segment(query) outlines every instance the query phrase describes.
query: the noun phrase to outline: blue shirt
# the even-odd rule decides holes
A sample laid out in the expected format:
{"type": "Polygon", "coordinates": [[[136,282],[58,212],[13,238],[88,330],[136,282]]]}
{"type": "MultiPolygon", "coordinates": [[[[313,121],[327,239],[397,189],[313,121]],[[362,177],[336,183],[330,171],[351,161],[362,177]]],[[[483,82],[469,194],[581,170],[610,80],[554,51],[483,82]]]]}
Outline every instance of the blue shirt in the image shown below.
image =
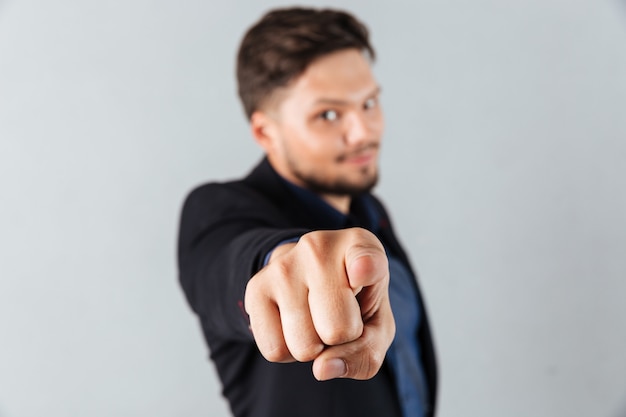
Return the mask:
{"type": "MultiPolygon", "coordinates": [[[[428,398],[425,375],[421,358],[421,351],[417,338],[417,334],[422,318],[420,302],[416,290],[415,280],[409,269],[400,259],[393,255],[386,249],[389,263],[390,277],[389,291],[390,301],[396,324],[396,335],[388,352],[386,358],[392,368],[395,378],[398,396],[404,417],[420,417],[425,415],[425,410],[429,408],[427,404],[428,398]]],[[[296,186],[289,182],[285,181],[294,194],[316,213],[327,217],[340,228],[356,226],[364,228],[376,234],[380,227],[381,216],[375,208],[370,196],[366,194],[352,199],[350,214],[346,215],[340,212],[320,198],[317,194],[296,186]]],[[[281,242],[281,244],[296,241],[298,237],[281,242]]],[[[269,262],[270,252],[265,259],[265,263],[269,262]]]]}

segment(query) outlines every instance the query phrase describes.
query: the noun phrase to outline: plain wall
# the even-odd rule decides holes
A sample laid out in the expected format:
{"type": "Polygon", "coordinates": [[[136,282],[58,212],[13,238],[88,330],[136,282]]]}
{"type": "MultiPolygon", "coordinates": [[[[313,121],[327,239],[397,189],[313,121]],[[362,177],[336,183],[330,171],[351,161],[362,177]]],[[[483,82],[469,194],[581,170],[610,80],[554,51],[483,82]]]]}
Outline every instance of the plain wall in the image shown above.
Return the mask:
{"type": "MultiPolygon", "coordinates": [[[[382,179],[377,191],[393,214],[395,226],[417,269],[435,330],[441,369],[439,417],[626,416],[626,2],[615,0],[342,1],[331,4],[350,9],[370,26],[379,57],[375,70],[381,84],[387,123],[382,159],[382,179]]],[[[175,250],[180,205],[187,192],[198,183],[243,176],[262,155],[250,136],[235,92],[234,54],[245,29],[278,1],[190,1],[0,0],[0,417],[228,416],[195,316],[189,310],[177,282],[175,250]]]]}

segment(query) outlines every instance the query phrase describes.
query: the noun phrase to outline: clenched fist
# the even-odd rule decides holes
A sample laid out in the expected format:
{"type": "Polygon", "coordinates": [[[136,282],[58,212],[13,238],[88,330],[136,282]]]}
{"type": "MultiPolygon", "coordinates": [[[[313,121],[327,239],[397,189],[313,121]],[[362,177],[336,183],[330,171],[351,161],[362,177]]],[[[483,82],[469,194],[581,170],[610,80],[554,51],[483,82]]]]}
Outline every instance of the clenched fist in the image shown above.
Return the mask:
{"type": "Polygon", "coordinates": [[[251,278],[246,288],[245,308],[250,318],[251,328],[259,350],[266,359],[273,362],[313,361],[313,372],[318,381],[341,377],[357,379],[370,379],[378,372],[395,334],[395,324],[390,305],[388,291],[389,275],[387,258],[381,243],[370,231],[359,228],[331,231],[315,231],[303,235],[298,242],[281,245],[273,253],[268,265],[251,278]]]}

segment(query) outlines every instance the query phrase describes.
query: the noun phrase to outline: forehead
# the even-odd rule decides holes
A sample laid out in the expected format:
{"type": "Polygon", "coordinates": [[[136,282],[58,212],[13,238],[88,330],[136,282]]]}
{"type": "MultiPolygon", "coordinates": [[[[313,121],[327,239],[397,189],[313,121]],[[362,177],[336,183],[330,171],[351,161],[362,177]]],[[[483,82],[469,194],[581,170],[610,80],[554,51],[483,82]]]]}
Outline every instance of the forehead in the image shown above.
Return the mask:
{"type": "Polygon", "coordinates": [[[319,101],[331,101],[360,102],[377,91],[378,85],[373,75],[369,61],[359,50],[352,49],[338,51],[324,56],[312,62],[302,74],[286,89],[283,102],[284,105],[295,104],[307,106],[315,105],[319,101]]]}

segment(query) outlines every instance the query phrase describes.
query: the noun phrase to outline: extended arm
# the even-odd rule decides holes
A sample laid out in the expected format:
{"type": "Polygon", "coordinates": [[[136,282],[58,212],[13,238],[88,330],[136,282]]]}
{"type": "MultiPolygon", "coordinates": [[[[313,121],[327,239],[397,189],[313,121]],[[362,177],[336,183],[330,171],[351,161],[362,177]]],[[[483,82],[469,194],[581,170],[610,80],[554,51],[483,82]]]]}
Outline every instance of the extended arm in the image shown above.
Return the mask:
{"type": "Polygon", "coordinates": [[[212,184],[195,189],[185,201],[181,217],[178,251],[179,269],[179,279],[189,303],[201,320],[205,332],[223,339],[236,340],[252,340],[247,317],[243,309],[245,288],[249,280],[263,265],[264,256],[282,240],[308,232],[303,229],[292,229],[275,221],[282,216],[275,214],[275,208],[250,194],[250,190],[239,186],[226,186],[212,184]]]}

